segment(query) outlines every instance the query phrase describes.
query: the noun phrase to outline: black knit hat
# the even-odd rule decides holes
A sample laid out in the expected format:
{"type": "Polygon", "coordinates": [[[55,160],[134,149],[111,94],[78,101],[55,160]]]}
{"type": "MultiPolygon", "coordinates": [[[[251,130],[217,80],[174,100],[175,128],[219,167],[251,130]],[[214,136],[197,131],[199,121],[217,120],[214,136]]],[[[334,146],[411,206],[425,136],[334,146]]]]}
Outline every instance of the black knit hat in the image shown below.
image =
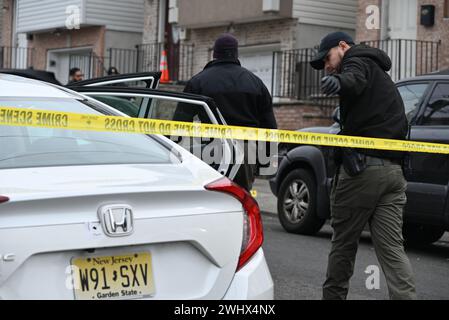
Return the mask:
{"type": "Polygon", "coordinates": [[[230,34],[224,34],[219,37],[218,38],[215,42],[213,50],[213,58],[216,59],[238,59],[238,41],[235,37],[230,34]]]}

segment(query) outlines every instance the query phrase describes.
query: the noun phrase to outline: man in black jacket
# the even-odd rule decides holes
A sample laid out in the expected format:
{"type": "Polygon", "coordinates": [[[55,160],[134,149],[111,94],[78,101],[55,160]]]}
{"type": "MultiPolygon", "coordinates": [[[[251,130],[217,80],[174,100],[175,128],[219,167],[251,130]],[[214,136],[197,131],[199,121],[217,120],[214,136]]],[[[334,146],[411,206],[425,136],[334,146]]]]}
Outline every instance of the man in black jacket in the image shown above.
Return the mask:
{"type": "MultiPolygon", "coordinates": [[[[241,66],[238,57],[238,40],[230,34],[222,34],[215,42],[213,50],[213,60],[206,65],[203,71],[193,77],[187,84],[184,92],[199,94],[213,98],[228,125],[276,129],[277,126],[273,111],[272,98],[268,90],[261,80],[251,72],[241,66]]],[[[256,150],[252,144],[244,144],[245,151],[244,162],[237,173],[234,181],[246,189],[251,189],[255,176],[256,164],[248,158],[254,159],[256,150]]]]}
{"type": "MultiPolygon", "coordinates": [[[[337,173],[334,178],[331,193],[331,224],[333,228],[332,247],[329,257],[327,275],[323,288],[323,299],[346,299],[349,287],[349,280],[353,273],[359,238],[366,224],[369,224],[371,236],[377,257],[385,275],[391,299],[415,299],[416,295],[412,269],[404,250],[402,233],[403,209],[406,203],[406,190],[407,184],[402,171],[401,162],[404,155],[400,152],[364,149],[337,149],[336,156],[337,173]]],[[[328,95],[340,94],[340,117],[342,129],[340,134],[344,135],[394,139],[406,139],[408,125],[401,97],[395,85],[387,73],[391,67],[391,60],[383,51],[363,45],[355,45],[351,37],[343,32],[336,32],[328,35],[322,40],[318,54],[310,64],[316,69],[325,69],[329,75],[322,80],[322,92],[328,95]]]]}

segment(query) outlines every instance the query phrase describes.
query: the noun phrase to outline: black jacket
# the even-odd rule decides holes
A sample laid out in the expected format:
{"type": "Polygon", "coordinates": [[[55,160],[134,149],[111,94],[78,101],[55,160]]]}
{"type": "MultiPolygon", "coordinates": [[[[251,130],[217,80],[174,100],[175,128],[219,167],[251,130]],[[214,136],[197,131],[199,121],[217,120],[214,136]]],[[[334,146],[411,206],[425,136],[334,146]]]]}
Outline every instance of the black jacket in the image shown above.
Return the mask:
{"type": "Polygon", "coordinates": [[[277,129],[277,126],[273,111],[272,100],[271,95],[261,80],[255,75],[241,66],[239,60],[215,60],[208,63],[202,72],[193,77],[186,85],[184,92],[199,94],[213,98],[226,121],[230,125],[277,129]]]}
{"type": "MultiPolygon", "coordinates": [[[[340,115],[343,128],[340,134],[345,135],[405,140],[408,132],[408,124],[402,99],[394,83],[386,72],[391,69],[391,59],[381,50],[363,45],[355,45],[347,51],[342,61],[341,73],[335,75],[341,82],[340,101],[340,115]]],[[[403,157],[403,152],[362,149],[358,149],[361,153],[377,157],[399,159],[403,157]]]]}

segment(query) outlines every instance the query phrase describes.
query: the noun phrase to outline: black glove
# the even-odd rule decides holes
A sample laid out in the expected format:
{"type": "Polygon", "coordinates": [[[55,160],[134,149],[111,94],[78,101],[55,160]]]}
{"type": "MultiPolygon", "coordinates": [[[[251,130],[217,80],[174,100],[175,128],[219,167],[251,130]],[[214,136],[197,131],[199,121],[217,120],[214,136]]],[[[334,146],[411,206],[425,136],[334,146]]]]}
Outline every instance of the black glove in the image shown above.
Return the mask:
{"type": "Polygon", "coordinates": [[[340,82],[338,78],[334,76],[327,76],[322,78],[321,83],[321,89],[323,93],[330,96],[330,95],[334,95],[338,93],[341,89],[341,87],[340,82]]]}

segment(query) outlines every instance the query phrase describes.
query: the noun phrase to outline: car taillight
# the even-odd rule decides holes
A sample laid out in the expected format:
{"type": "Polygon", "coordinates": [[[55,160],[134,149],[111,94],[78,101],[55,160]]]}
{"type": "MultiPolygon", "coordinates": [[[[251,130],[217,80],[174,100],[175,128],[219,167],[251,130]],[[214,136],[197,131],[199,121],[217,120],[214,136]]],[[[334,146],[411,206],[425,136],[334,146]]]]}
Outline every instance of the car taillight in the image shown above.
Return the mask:
{"type": "Polygon", "coordinates": [[[9,201],[9,198],[4,196],[0,196],[0,203],[3,203],[9,201]]]}
{"type": "Polygon", "coordinates": [[[263,241],[263,229],[259,206],[254,198],[245,190],[227,178],[224,177],[205,186],[207,190],[226,193],[234,197],[241,202],[245,212],[244,218],[243,235],[242,247],[237,268],[237,271],[243,267],[262,245],[263,241]]]}

